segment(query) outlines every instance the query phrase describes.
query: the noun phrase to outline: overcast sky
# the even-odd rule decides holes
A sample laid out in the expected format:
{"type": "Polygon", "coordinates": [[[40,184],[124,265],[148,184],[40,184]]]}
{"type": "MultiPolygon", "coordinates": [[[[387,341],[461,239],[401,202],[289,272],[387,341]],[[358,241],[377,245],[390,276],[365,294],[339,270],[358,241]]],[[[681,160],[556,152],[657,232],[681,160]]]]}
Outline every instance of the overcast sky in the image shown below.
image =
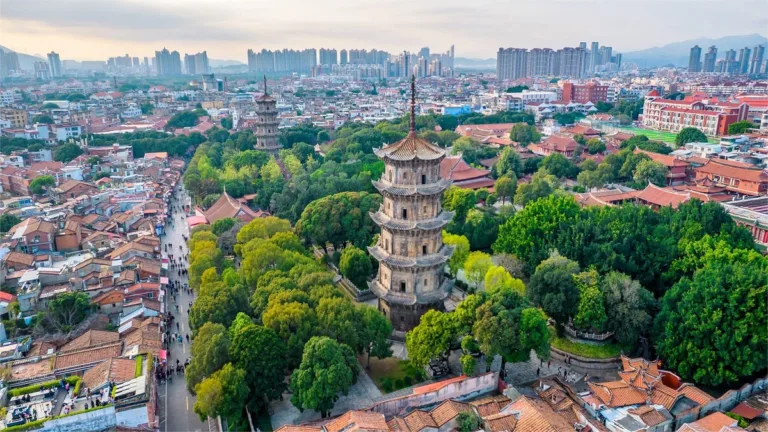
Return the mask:
{"type": "Polygon", "coordinates": [[[62,59],[103,60],[114,55],[153,56],[154,51],[166,47],[184,54],[207,50],[209,58],[245,61],[247,48],[260,49],[325,47],[383,49],[393,52],[429,46],[434,52],[447,50],[452,43],[456,45],[456,57],[492,58],[500,46],[526,48],[575,46],[581,41],[596,41],[624,52],[701,37],[716,37],[768,32],[768,0],[269,0],[0,0],[0,44],[27,54],[43,54],[52,50],[60,53],[62,59]]]}

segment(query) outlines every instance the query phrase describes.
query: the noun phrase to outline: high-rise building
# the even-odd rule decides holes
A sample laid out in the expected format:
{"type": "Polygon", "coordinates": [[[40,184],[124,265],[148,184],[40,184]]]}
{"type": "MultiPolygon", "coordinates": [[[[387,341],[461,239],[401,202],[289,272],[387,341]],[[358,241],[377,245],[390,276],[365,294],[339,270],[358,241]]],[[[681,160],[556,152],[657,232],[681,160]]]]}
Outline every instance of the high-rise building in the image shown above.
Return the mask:
{"type": "Polygon", "coordinates": [[[133,57],[132,60],[132,66],[134,69],[138,69],[140,66],[140,61],[139,57],[133,57]]]}
{"type": "Polygon", "coordinates": [[[559,70],[557,75],[569,77],[580,78],[585,75],[588,60],[586,50],[581,48],[565,48],[558,50],[559,58],[559,70]]]}
{"type": "Polygon", "coordinates": [[[516,80],[527,76],[528,51],[526,49],[512,48],[499,48],[497,55],[497,79],[505,79],[516,80]]]}
{"type": "Polygon", "coordinates": [[[409,134],[401,141],[374,151],[377,156],[384,161],[385,170],[380,180],[374,180],[373,184],[383,196],[383,203],[377,212],[371,214],[371,218],[382,230],[377,243],[367,249],[379,263],[379,271],[370,286],[372,291],[379,299],[379,309],[392,323],[394,330],[408,331],[417,325],[422,315],[431,309],[443,310],[443,302],[451,290],[451,280],[445,277],[444,267],[453,252],[453,247],[443,244],[441,231],[453,218],[453,213],[442,210],[441,201],[443,192],[450,186],[450,181],[440,177],[440,165],[447,151],[419,137],[415,130],[415,82],[411,81],[411,118],[409,134]]]}
{"type": "Polygon", "coordinates": [[[163,50],[155,52],[155,67],[157,75],[163,76],[176,75],[181,75],[182,71],[180,54],[176,51],[170,52],[164,47],[163,50]]]}
{"type": "Polygon", "coordinates": [[[754,47],[753,52],[750,69],[749,70],[749,74],[758,74],[761,72],[760,70],[763,60],[765,49],[764,45],[758,45],[754,47]]]}
{"type": "Polygon", "coordinates": [[[48,53],[47,55],[50,72],[51,77],[55,78],[62,76],[62,67],[60,58],[59,54],[52,51],[52,52],[48,53]]]}
{"type": "Polygon", "coordinates": [[[50,66],[49,63],[39,61],[34,63],[34,73],[36,78],[42,80],[47,80],[51,78],[50,66]]]}
{"type": "Polygon", "coordinates": [[[580,42],[579,47],[580,48],[586,50],[587,48],[587,42],[580,42]]]}
{"type": "Polygon", "coordinates": [[[429,59],[430,57],[430,51],[429,47],[424,47],[422,48],[421,48],[418,54],[418,55],[420,58],[422,57],[426,59],[429,59]]]}
{"type": "Polygon", "coordinates": [[[689,59],[688,72],[701,72],[701,48],[697,45],[693,46],[690,51],[689,59]]]}
{"type": "Polygon", "coordinates": [[[548,48],[536,48],[530,51],[517,48],[500,48],[497,54],[497,78],[515,80],[531,76],[562,76],[578,78],[584,77],[589,69],[590,58],[586,49],[568,47],[555,51],[548,48]]]}
{"type": "Polygon", "coordinates": [[[740,48],[738,60],[739,66],[739,73],[743,74],[747,74],[749,70],[750,62],[749,64],[751,50],[747,47],[745,47],[741,49],[740,48]]]}
{"type": "Polygon", "coordinates": [[[734,74],[738,73],[739,67],[738,61],[736,59],[736,52],[733,48],[725,52],[725,63],[723,72],[730,74],[734,74]]]}
{"type": "Polygon", "coordinates": [[[527,76],[549,76],[554,75],[554,67],[555,63],[554,60],[556,52],[548,48],[534,48],[528,53],[527,76]]]}
{"type": "Polygon", "coordinates": [[[590,58],[589,71],[594,72],[599,64],[599,42],[591,42],[590,58]]]}
{"type": "Polygon", "coordinates": [[[341,65],[345,65],[348,64],[348,53],[346,49],[342,49],[340,52],[340,63],[341,65]]]}
{"type": "Polygon", "coordinates": [[[276,105],[276,100],[271,97],[268,92],[266,75],[264,78],[264,94],[256,99],[256,112],[257,118],[255,124],[255,136],[257,140],[255,147],[258,150],[266,151],[274,154],[278,152],[280,148],[278,127],[279,125],[278,113],[276,105]]]}
{"type": "Polygon", "coordinates": [[[19,71],[20,69],[19,61],[17,53],[12,51],[5,52],[0,49],[0,77],[6,77],[12,71],[19,71]]]}
{"type": "Polygon", "coordinates": [[[185,54],[184,61],[184,65],[186,73],[191,75],[202,74],[210,74],[210,69],[206,50],[202,52],[194,54],[185,54]]]}
{"type": "Polygon", "coordinates": [[[612,47],[608,46],[602,46],[604,47],[600,47],[599,54],[599,58],[600,64],[598,65],[605,65],[609,63],[611,63],[612,55],[612,47]]]}
{"type": "Polygon", "coordinates": [[[333,65],[338,64],[338,58],[336,49],[329,49],[321,48],[319,52],[320,56],[319,65],[333,65]]]}
{"type": "Polygon", "coordinates": [[[705,54],[703,68],[703,72],[710,73],[715,72],[716,61],[717,55],[717,47],[713,45],[709,47],[707,53],[705,54]]]}

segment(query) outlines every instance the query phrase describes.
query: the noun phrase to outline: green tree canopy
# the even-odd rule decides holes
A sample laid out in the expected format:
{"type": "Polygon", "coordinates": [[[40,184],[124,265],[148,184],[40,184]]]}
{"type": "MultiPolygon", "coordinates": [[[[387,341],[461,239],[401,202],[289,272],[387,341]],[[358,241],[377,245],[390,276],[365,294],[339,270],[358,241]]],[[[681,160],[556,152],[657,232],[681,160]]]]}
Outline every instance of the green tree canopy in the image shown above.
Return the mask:
{"type": "Polygon", "coordinates": [[[498,196],[502,200],[502,204],[508,200],[515,196],[515,194],[517,187],[517,179],[513,176],[503,176],[498,179],[495,184],[494,188],[498,196]]]}
{"type": "Polygon", "coordinates": [[[578,263],[554,252],[551,257],[541,262],[537,267],[527,287],[527,294],[534,304],[541,306],[546,314],[557,321],[561,325],[567,324],[569,318],[574,316],[577,311],[579,300],[579,290],[573,278],[580,271],[578,263]]]}
{"type": "Polygon", "coordinates": [[[253,408],[262,408],[270,401],[279,398],[285,388],[284,377],[284,372],[286,368],[286,349],[284,345],[272,329],[251,324],[242,328],[233,336],[230,351],[230,357],[236,367],[245,371],[245,383],[249,390],[249,399],[253,408]]]}
{"type": "Polygon", "coordinates": [[[39,123],[44,124],[54,124],[54,120],[49,115],[45,114],[37,114],[39,115],[35,115],[32,119],[32,123],[35,124],[39,123]]]}
{"type": "Polygon", "coordinates": [[[419,325],[406,334],[406,347],[410,359],[413,365],[419,368],[423,368],[433,359],[445,356],[456,338],[456,328],[455,323],[450,314],[431,310],[422,315],[419,325]]]}
{"type": "Polygon", "coordinates": [[[45,314],[45,322],[54,330],[60,332],[67,333],[86,318],[89,312],[90,305],[88,295],[83,292],[68,292],[56,295],[53,299],[49,301],[45,314]]]}
{"type": "Polygon", "coordinates": [[[342,192],[313,201],[304,210],[296,225],[296,232],[298,236],[314,244],[325,247],[326,243],[332,244],[339,249],[344,243],[349,242],[360,248],[368,246],[378,229],[369,216],[369,212],[376,212],[381,204],[381,197],[377,194],[370,194],[366,192],[342,192]]]}
{"type": "Polygon", "coordinates": [[[357,361],[353,351],[349,346],[339,343],[327,337],[314,337],[306,343],[301,364],[292,374],[290,382],[290,387],[293,394],[291,401],[299,410],[312,409],[320,413],[323,418],[327,417],[334,404],[338,399],[340,394],[346,395],[351,385],[356,382],[358,371],[357,361]]]}
{"type": "Polygon", "coordinates": [[[535,126],[524,124],[517,124],[513,126],[510,132],[510,139],[515,142],[522,146],[526,146],[529,144],[538,142],[541,138],[541,133],[539,133],[535,126]]]}
{"type": "Polygon", "coordinates": [[[462,235],[451,234],[443,230],[442,235],[443,244],[455,246],[454,252],[449,260],[448,265],[451,275],[455,277],[460,269],[462,269],[470,251],[470,247],[468,239],[462,235]]]}
{"type": "Polygon", "coordinates": [[[498,238],[493,247],[495,253],[509,253],[521,258],[525,257],[527,267],[531,273],[537,264],[548,255],[550,250],[555,246],[555,236],[559,231],[560,225],[576,217],[579,213],[579,206],[572,197],[560,196],[553,195],[533,202],[526,206],[522,211],[517,213],[501,226],[498,238]]]}
{"type": "Polygon", "coordinates": [[[686,127],[681,130],[676,136],[675,140],[675,144],[679,147],[691,142],[707,142],[707,138],[705,134],[696,128],[690,127],[686,127]]]}
{"type": "Polygon", "coordinates": [[[577,287],[579,290],[579,300],[576,313],[574,317],[574,325],[578,328],[586,330],[602,331],[608,319],[605,308],[605,301],[603,293],[598,286],[599,280],[599,276],[596,270],[592,269],[574,276],[577,287]]]}
{"type": "Polygon", "coordinates": [[[655,311],[656,302],[652,293],[645,289],[636,281],[624,274],[617,272],[611,272],[603,277],[600,287],[605,299],[605,311],[608,318],[606,330],[614,332],[616,340],[620,343],[626,345],[632,345],[637,343],[639,338],[648,334],[652,323],[652,315],[655,311]]]}
{"type": "Polygon", "coordinates": [[[494,173],[497,178],[500,178],[506,176],[513,176],[516,178],[521,175],[522,169],[522,163],[519,154],[512,146],[508,146],[501,151],[496,162],[493,167],[494,173]]]}
{"type": "Polygon", "coordinates": [[[13,227],[21,222],[21,219],[14,215],[9,213],[5,213],[0,216],[0,232],[4,233],[9,231],[13,227]]]}
{"type": "Polygon", "coordinates": [[[748,120],[743,121],[735,122],[728,126],[728,135],[737,135],[745,133],[749,129],[753,129],[759,127],[748,120]]]}
{"type": "Polygon", "coordinates": [[[643,160],[638,163],[634,173],[634,181],[640,185],[645,185],[651,183],[657,186],[663,187],[667,185],[667,175],[669,170],[661,163],[650,160],[643,160]]]}
{"type": "Polygon", "coordinates": [[[525,206],[529,203],[553,194],[559,185],[557,177],[551,174],[546,170],[542,169],[534,174],[530,182],[518,185],[516,191],[514,201],[516,205],[525,206]]]}
{"type": "Polygon", "coordinates": [[[29,189],[33,194],[40,195],[44,194],[47,189],[55,184],[55,180],[53,176],[49,175],[42,175],[35,178],[31,181],[29,185],[29,189]]]}
{"type": "Polygon", "coordinates": [[[216,323],[206,322],[199,330],[191,345],[191,360],[185,374],[187,388],[194,392],[195,388],[201,383],[204,378],[211,375],[229,361],[229,351],[231,340],[227,330],[223,325],[216,323]]]}
{"type": "Polygon", "coordinates": [[[480,251],[474,251],[469,254],[464,265],[464,269],[467,279],[474,284],[476,289],[479,288],[480,283],[484,281],[486,274],[493,264],[490,255],[480,251]]]}
{"type": "Polygon", "coordinates": [[[54,160],[57,161],[67,163],[71,161],[79,156],[83,154],[83,150],[76,144],[71,143],[67,143],[60,146],[55,150],[54,155],[54,160]]]}
{"type": "Polygon", "coordinates": [[[660,357],[684,379],[693,379],[697,384],[714,386],[733,383],[764,369],[768,361],[768,321],[764,303],[768,295],[768,259],[756,257],[752,260],[731,261],[727,260],[713,260],[695,272],[692,278],[684,277],[667,291],[661,301],[661,309],[655,321],[656,344],[660,357]]]}
{"type": "Polygon", "coordinates": [[[345,247],[342,253],[339,265],[339,269],[343,275],[361,289],[367,289],[367,282],[371,274],[372,268],[371,260],[367,253],[353,245],[345,247]]]}
{"type": "Polygon", "coordinates": [[[199,416],[201,422],[205,422],[210,417],[214,418],[220,416],[226,419],[239,416],[242,412],[248,397],[249,390],[244,379],[246,374],[244,370],[235,367],[228,362],[223,367],[201,382],[196,388],[197,397],[193,407],[194,412],[199,416]]]}

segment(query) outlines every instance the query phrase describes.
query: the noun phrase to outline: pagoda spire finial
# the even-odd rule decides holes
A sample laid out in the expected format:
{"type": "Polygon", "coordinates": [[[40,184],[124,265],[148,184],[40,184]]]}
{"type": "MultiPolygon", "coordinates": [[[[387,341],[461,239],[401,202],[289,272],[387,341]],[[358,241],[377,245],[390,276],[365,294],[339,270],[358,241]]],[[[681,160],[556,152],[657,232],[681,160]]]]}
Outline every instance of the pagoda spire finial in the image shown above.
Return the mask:
{"type": "Polygon", "coordinates": [[[267,96],[267,79],[266,74],[263,75],[264,83],[264,95],[267,96]]]}
{"type": "Polygon", "coordinates": [[[410,132],[415,132],[415,90],[415,75],[412,75],[411,80],[411,95],[410,118],[410,132]]]}

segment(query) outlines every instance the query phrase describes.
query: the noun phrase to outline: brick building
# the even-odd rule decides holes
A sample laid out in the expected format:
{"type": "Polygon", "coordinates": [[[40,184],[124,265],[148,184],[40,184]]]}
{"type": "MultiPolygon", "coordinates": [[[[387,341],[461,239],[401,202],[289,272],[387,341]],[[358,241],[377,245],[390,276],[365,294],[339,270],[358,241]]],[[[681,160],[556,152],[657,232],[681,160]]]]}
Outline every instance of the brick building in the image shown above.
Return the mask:
{"type": "Polygon", "coordinates": [[[730,124],[747,119],[749,108],[745,102],[722,102],[715,98],[708,99],[701,96],[689,96],[682,100],[661,99],[655,90],[646,95],[642,119],[643,126],[653,129],[674,132],[678,132],[685,127],[692,127],[700,130],[708,136],[727,135],[730,124]]]}
{"type": "Polygon", "coordinates": [[[594,104],[598,102],[607,102],[608,98],[608,86],[602,85],[592,82],[581,85],[569,82],[563,83],[563,91],[562,100],[566,102],[573,102],[584,103],[591,102],[594,104]]]}

